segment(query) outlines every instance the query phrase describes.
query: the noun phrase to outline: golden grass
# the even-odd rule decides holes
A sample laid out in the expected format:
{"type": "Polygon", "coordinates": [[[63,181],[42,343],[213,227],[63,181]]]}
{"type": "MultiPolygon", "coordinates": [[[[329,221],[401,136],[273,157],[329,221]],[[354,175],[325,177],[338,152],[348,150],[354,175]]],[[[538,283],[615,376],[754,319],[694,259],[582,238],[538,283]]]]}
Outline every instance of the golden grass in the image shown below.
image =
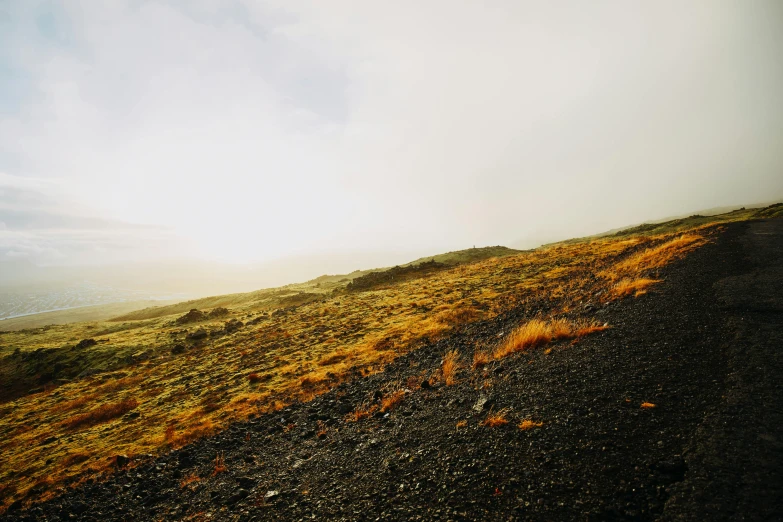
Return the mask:
{"type": "Polygon", "coordinates": [[[397,390],[382,398],[380,410],[383,412],[388,412],[396,408],[402,401],[405,395],[405,390],[397,390]]]}
{"type": "Polygon", "coordinates": [[[507,409],[503,409],[496,412],[490,412],[486,419],[481,422],[481,425],[485,427],[497,427],[508,424],[510,420],[506,419],[507,409]]]}
{"type": "Polygon", "coordinates": [[[354,411],[349,413],[346,417],[346,420],[350,422],[357,422],[363,419],[369,418],[377,411],[378,407],[377,405],[373,405],[369,406],[365,405],[362,405],[354,411]]]}
{"type": "Polygon", "coordinates": [[[456,376],[461,366],[459,354],[456,350],[451,350],[444,356],[441,369],[444,381],[444,382],[448,387],[456,383],[456,376]]]}
{"type": "Polygon", "coordinates": [[[130,398],[114,403],[102,405],[86,413],[75,416],[63,422],[63,428],[71,430],[85,426],[93,426],[97,424],[107,422],[123,415],[129,411],[136,408],[139,404],[137,400],[130,398]]]}
{"type": "Polygon", "coordinates": [[[624,276],[631,275],[639,276],[648,271],[660,268],[681,257],[692,250],[706,243],[705,237],[698,233],[686,233],[673,238],[658,245],[632,254],[616,264],[611,270],[603,272],[604,276],[614,281],[619,280],[624,276]]]}
{"type": "Polygon", "coordinates": [[[538,319],[533,319],[512,331],[505,339],[503,343],[494,350],[493,355],[495,359],[500,359],[513,353],[522,351],[542,345],[550,341],[552,337],[551,328],[546,322],[538,319]]]}
{"type": "Polygon", "coordinates": [[[662,282],[659,280],[642,277],[634,279],[628,278],[624,278],[614,284],[611,290],[611,295],[615,297],[623,297],[631,295],[638,297],[645,294],[650,286],[662,282]]]}
{"type": "Polygon", "coordinates": [[[492,354],[486,351],[478,350],[474,353],[472,362],[471,367],[474,370],[484,367],[492,361],[492,354]]]}
{"type": "Polygon", "coordinates": [[[493,352],[493,358],[501,359],[512,354],[547,344],[552,341],[578,338],[607,329],[607,325],[592,321],[585,320],[571,321],[563,319],[556,319],[548,321],[533,319],[513,330],[493,352]]]}
{"type": "Polygon", "coordinates": [[[530,419],[523,419],[518,426],[519,429],[524,431],[543,426],[543,422],[536,422],[530,419]]]}

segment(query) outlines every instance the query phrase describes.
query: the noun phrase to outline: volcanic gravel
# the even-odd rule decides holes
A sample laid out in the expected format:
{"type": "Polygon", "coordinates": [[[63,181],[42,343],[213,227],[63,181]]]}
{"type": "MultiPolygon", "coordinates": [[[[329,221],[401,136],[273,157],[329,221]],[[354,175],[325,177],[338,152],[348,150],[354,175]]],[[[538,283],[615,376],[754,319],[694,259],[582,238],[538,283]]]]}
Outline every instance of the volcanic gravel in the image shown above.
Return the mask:
{"type": "Polygon", "coordinates": [[[157,458],[142,458],[104,481],[91,481],[59,497],[26,510],[14,505],[0,520],[642,520],[781,520],[783,491],[783,387],[780,375],[783,368],[783,220],[730,224],[715,240],[659,273],[664,280],[646,295],[604,306],[585,302],[585,315],[610,323],[611,328],[573,343],[563,342],[521,353],[473,371],[468,368],[475,347],[490,345],[542,309],[529,304],[490,321],[475,323],[435,343],[425,345],[391,363],[384,372],[341,385],[317,399],[234,425],[224,432],[157,458]],[[439,368],[444,353],[456,348],[466,364],[453,386],[421,384],[439,368]],[[363,405],[372,405],[398,388],[406,391],[398,407],[352,423],[346,415],[363,405]],[[480,424],[490,414],[503,411],[510,423],[489,428],[480,424]],[[523,418],[544,424],[527,430],[517,427],[523,418]],[[215,473],[215,457],[223,456],[226,470],[215,473]],[[183,479],[197,475],[200,479],[183,485],[183,479]]]}

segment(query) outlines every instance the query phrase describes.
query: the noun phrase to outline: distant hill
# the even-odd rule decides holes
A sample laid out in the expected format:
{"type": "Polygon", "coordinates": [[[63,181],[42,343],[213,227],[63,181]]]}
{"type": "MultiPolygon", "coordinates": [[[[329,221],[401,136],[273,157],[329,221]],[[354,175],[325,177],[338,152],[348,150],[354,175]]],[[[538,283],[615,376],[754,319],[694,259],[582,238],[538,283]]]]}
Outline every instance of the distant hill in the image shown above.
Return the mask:
{"type": "MultiPolygon", "coordinates": [[[[783,216],[783,203],[775,203],[765,207],[741,208],[718,214],[705,214],[710,211],[705,211],[685,217],[673,218],[662,221],[657,221],[611,230],[599,234],[543,245],[548,246],[556,244],[571,244],[600,238],[633,236],[641,234],[652,235],[682,231],[711,223],[729,222],[745,220],[770,218],[783,216]]],[[[730,207],[724,207],[716,210],[723,210],[730,207]]]]}
{"type": "Polygon", "coordinates": [[[451,266],[479,261],[495,257],[503,257],[520,253],[523,251],[513,249],[503,246],[489,246],[487,247],[473,248],[449,252],[432,256],[423,257],[400,266],[406,266],[417,265],[429,261],[451,266]]]}

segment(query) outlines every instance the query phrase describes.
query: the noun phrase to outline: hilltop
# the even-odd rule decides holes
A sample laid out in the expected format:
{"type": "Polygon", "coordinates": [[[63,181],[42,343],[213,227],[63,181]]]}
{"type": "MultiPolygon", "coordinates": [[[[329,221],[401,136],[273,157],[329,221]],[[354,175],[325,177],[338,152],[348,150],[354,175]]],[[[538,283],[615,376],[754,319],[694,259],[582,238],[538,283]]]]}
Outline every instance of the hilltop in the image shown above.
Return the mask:
{"type": "MultiPolygon", "coordinates": [[[[688,503],[684,487],[704,488],[697,473],[715,449],[732,441],[708,440],[699,430],[709,411],[722,411],[721,396],[742,402],[745,389],[725,376],[749,371],[732,355],[738,346],[715,353],[740,328],[726,318],[747,316],[747,278],[719,284],[750,270],[746,253],[763,267],[776,260],[770,245],[747,246],[747,238],[779,238],[779,206],[682,226],[682,222],[616,235],[464,261],[464,251],[391,269],[320,278],[304,284],[148,309],[111,320],[0,334],[0,376],[5,384],[0,431],[3,435],[0,498],[11,517],[39,519],[75,514],[82,518],[197,519],[203,516],[299,519],[306,516],[352,519],[359,515],[389,518],[490,518],[520,516],[541,519],[632,517],[643,519],[701,508],[688,503]],[[350,288],[351,282],[386,272],[405,277],[373,279],[368,287],[350,288]],[[714,292],[729,304],[718,306],[714,292]]],[[[756,423],[755,412],[770,419],[764,433],[776,438],[775,415],[755,403],[741,423],[756,423]]],[[[767,344],[758,342],[753,356],[766,361],[767,344]]],[[[757,390],[775,395],[762,375],[757,390]]],[[[765,499],[750,510],[769,509],[765,499]]],[[[777,478],[764,476],[773,491],[777,478]]],[[[740,487],[745,503],[752,494],[740,487]]],[[[747,458],[773,458],[763,452],[747,458]]],[[[724,487],[736,479],[728,472],[724,487]]]]}

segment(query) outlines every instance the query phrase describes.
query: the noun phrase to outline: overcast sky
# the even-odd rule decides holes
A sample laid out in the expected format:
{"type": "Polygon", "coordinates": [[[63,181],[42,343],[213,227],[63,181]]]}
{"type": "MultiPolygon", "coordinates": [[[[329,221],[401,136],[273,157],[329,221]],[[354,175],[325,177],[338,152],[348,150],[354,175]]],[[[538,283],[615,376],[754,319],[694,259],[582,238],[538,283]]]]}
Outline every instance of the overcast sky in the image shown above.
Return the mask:
{"type": "Polygon", "coordinates": [[[783,199],[783,3],[779,1],[597,2],[300,0],[78,1],[0,0],[0,257],[53,265],[188,256],[202,259],[245,262],[330,252],[434,253],[473,246],[563,239],[704,208],[783,199]]]}

